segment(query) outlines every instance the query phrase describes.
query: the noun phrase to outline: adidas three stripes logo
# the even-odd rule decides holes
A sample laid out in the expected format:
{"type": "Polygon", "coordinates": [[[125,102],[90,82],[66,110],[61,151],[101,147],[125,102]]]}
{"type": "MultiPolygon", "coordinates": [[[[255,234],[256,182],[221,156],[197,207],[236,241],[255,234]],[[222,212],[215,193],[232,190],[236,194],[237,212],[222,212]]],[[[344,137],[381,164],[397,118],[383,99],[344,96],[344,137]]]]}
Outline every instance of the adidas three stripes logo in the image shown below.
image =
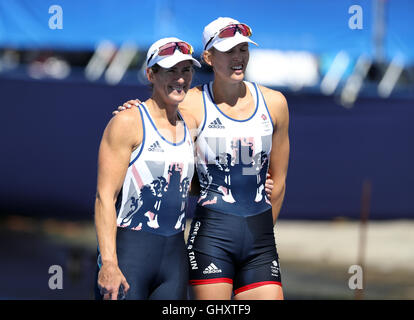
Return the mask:
{"type": "Polygon", "coordinates": [[[210,265],[204,269],[203,273],[206,274],[216,273],[220,273],[223,271],[220,269],[216,267],[218,266],[214,265],[216,264],[210,263],[210,265]]]}
{"type": "Polygon", "coordinates": [[[217,118],[209,124],[208,128],[224,129],[225,127],[221,122],[219,118],[217,118]]]}
{"type": "Polygon", "coordinates": [[[149,146],[148,151],[160,152],[164,152],[164,151],[161,146],[159,142],[160,141],[156,141],[156,142],[149,146]]]}

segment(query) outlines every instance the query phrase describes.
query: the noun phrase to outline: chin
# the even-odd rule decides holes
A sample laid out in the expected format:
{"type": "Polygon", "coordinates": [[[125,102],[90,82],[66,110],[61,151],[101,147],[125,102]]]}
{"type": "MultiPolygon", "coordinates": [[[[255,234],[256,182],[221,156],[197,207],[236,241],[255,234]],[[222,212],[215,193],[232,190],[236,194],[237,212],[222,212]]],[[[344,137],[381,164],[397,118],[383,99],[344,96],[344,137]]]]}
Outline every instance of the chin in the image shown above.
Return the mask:
{"type": "Polygon", "coordinates": [[[171,95],[170,94],[169,99],[172,104],[177,104],[181,103],[184,99],[186,94],[185,93],[184,91],[183,93],[178,95],[176,94],[171,95]]]}
{"type": "Polygon", "coordinates": [[[173,100],[182,99],[180,100],[184,99],[185,96],[188,90],[189,89],[184,88],[181,92],[177,92],[176,90],[168,90],[166,93],[169,99],[173,100]]]}
{"type": "Polygon", "coordinates": [[[240,82],[244,80],[245,74],[243,73],[239,74],[233,74],[231,75],[231,79],[235,81],[240,82]]]}

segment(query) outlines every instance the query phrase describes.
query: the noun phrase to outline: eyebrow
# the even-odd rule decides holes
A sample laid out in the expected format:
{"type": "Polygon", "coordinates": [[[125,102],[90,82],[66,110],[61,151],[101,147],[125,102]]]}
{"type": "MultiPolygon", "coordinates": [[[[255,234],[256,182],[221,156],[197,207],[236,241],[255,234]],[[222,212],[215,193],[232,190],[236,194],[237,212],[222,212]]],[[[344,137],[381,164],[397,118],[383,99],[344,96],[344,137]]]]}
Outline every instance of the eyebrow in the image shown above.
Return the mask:
{"type": "MultiPolygon", "coordinates": [[[[168,70],[176,71],[179,69],[175,66],[172,67],[165,70],[168,70]]],[[[181,67],[183,68],[180,70],[191,69],[192,66],[190,65],[188,66],[181,67]]]]}

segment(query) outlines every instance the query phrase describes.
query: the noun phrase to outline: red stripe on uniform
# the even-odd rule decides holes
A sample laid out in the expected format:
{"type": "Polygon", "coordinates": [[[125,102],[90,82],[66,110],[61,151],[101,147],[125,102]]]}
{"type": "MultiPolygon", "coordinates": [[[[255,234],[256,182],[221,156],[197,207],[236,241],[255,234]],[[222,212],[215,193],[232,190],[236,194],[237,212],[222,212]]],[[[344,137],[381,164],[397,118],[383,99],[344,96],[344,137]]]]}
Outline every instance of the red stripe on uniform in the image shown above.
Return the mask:
{"type": "Polygon", "coordinates": [[[132,172],[134,176],[139,188],[143,188],[142,187],[144,184],[135,166],[135,163],[132,167],[132,172]]]}
{"type": "Polygon", "coordinates": [[[229,278],[215,278],[213,279],[207,279],[195,280],[191,280],[189,281],[191,285],[212,284],[215,283],[228,283],[232,284],[233,282],[233,280],[229,278]]]}
{"type": "Polygon", "coordinates": [[[264,281],[262,282],[258,282],[247,285],[239,288],[235,290],[234,291],[235,295],[237,295],[237,294],[251,289],[265,285],[271,284],[275,284],[281,286],[282,286],[281,282],[271,281],[264,281]]]}

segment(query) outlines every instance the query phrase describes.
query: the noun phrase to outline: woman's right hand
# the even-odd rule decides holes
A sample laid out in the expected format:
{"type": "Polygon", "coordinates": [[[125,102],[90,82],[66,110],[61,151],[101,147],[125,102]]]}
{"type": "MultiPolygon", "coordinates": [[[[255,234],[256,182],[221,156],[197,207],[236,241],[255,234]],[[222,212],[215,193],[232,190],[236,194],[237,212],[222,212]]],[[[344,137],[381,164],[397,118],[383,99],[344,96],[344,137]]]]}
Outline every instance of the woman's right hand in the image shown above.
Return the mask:
{"type": "Polygon", "coordinates": [[[98,274],[98,285],[100,292],[103,296],[105,300],[117,300],[119,291],[121,284],[123,287],[123,291],[122,295],[125,296],[130,287],[124,276],[116,263],[109,263],[107,262],[102,265],[100,270],[98,274]]]}
{"type": "Polygon", "coordinates": [[[118,106],[117,110],[114,110],[112,113],[113,117],[121,111],[132,108],[134,105],[138,107],[141,102],[139,99],[134,99],[136,100],[130,100],[125,103],[121,106],[118,106]]]}

